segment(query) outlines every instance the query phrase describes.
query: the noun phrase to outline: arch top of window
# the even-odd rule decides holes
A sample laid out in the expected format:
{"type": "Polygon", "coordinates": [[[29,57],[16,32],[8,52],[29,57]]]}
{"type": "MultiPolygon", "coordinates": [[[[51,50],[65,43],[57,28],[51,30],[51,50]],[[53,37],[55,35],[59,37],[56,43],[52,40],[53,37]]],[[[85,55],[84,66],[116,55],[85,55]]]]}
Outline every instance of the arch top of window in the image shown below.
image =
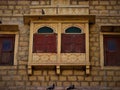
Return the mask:
{"type": "Polygon", "coordinates": [[[44,34],[49,34],[54,33],[53,29],[49,27],[45,26],[40,28],[37,30],[37,33],[42,34],[46,33],[44,34]]]}
{"type": "Polygon", "coordinates": [[[80,28],[76,27],[72,26],[74,27],[70,27],[65,30],[65,33],[78,33],[78,34],[82,33],[82,30],[80,28]]]}

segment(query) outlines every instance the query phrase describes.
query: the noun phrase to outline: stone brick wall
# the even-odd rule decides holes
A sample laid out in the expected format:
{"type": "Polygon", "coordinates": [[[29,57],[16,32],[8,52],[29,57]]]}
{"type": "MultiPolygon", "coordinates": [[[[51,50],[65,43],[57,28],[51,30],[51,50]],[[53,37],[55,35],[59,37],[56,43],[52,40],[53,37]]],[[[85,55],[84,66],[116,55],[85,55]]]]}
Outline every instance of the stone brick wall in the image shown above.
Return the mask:
{"type": "Polygon", "coordinates": [[[54,82],[59,88],[57,89],[61,90],[65,90],[65,88],[71,84],[73,84],[78,88],[80,88],[78,90],[106,90],[119,90],[120,88],[120,71],[118,70],[108,69],[101,69],[100,64],[100,39],[99,35],[100,31],[100,26],[103,25],[120,25],[120,0],[89,0],[89,4],[90,14],[95,15],[96,15],[96,24],[94,25],[90,25],[90,56],[91,70],[91,74],[88,76],[86,76],[84,70],[74,69],[75,68],[69,69],[69,68],[61,70],[61,74],[59,76],[57,75],[56,74],[54,69],[45,68],[35,69],[33,71],[33,75],[29,76],[27,73],[28,52],[29,40],[29,30],[30,30],[28,25],[24,25],[23,20],[23,14],[29,14],[30,12],[29,7],[32,6],[38,5],[40,4],[38,0],[0,0],[0,20],[1,20],[3,24],[18,24],[20,32],[18,33],[20,34],[19,41],[18,57],[17,58],[18,62],[18,66],[0,66],[0,90],[45,90],[46,87],[53,84],[54,82]]]}

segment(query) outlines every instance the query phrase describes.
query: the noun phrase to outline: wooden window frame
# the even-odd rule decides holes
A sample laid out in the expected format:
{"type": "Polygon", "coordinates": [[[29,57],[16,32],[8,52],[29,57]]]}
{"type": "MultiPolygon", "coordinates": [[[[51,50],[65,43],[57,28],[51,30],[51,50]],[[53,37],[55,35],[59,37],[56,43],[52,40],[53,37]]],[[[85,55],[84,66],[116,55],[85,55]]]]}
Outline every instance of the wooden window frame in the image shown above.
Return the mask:
{"type": "MultiPolygon", "coordinates": [[[[19,35],[18,31],[16,32],[4,31],[0,31],[0,34],[7,34],[5,35],[10,34],[15,34],[15,40],[14,44],[15,42],[14,49],[14,56],[13,65],[17,65],[17,59],[18,49],[18,45],[19,35]]],[[[10,65],[5,65],[8,66],[10,65]]]]}
{"type": "Polygon", "coordinates": [[[112,32],[100,32],[100,61],[101,69],[120,69],[120,66],[104,66],[104,35],[120,35],[120,33],[112,32]]]}

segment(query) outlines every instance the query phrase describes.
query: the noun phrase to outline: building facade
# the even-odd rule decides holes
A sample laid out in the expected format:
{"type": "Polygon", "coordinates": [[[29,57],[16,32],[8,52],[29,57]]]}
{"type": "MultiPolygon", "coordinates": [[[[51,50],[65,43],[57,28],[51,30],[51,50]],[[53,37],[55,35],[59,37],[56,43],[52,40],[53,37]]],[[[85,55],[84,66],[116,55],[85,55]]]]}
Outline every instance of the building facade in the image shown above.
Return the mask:
{"type": "Polygon", "coordinates": [[[120,88],[120,35],[120,0],[0,0],[0,90],[46,90],[50,86],[55,85],[55,90],[66,90],[69,86],[74,85],[76,90],[119,90],[120,88]]]}

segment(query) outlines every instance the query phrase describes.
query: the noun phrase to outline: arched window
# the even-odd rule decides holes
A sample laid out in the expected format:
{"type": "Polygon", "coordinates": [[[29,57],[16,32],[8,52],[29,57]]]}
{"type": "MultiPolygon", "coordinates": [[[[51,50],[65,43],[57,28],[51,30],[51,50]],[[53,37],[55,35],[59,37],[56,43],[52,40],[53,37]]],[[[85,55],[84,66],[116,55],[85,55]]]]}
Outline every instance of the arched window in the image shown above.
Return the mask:
{"type": "Polygon", "coordinates": [[[82,30],[80,28],[76,27],[72,26],[74,27],[70,27],[64,31],[66,32],[64,33],[81,33],[82,30]]]}
{"type": "Polygon", "coordinates": [[[49,28],[51,27],[44,26],[44,27],[38,29],[38,33],[53,33],[53,29],[49,28]]]}

